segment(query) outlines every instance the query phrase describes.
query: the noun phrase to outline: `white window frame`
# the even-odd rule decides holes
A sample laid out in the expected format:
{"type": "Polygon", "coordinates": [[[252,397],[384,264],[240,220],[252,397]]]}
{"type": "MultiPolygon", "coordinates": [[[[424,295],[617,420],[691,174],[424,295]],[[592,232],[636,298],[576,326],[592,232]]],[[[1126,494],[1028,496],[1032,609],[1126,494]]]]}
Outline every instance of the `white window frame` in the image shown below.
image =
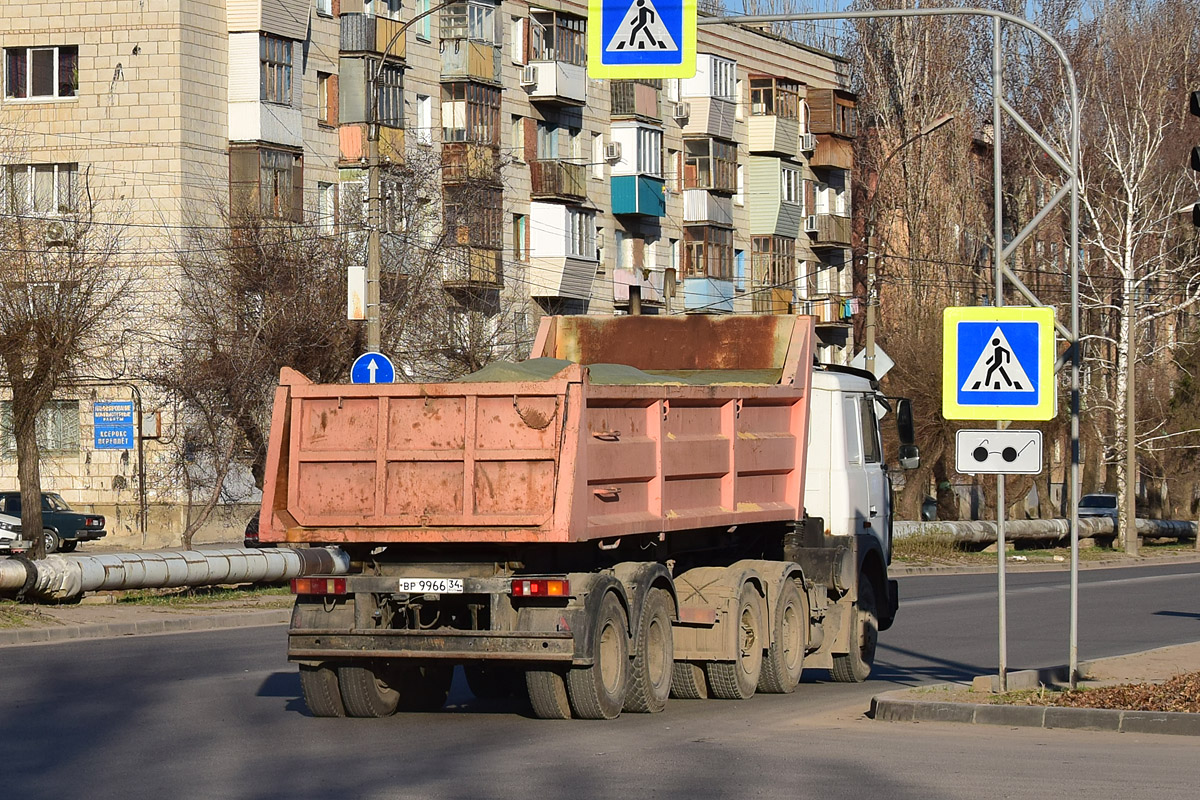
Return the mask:
{"type": "Polygon", "coordinates": [[[78,208],[79,196],[79,171],[77,162],[43,163],[9,165],[4,168],[3,183],[0,193],[3,197],[3,211],[13,213],[28,213],[43,217],[74,213],[78,208]],[[38,178],[50,174],[49,207],[39,207],[38,178]],[[24,175],[24,180],[18,185],[17,175],[24,175]],[[18,186],[23,197],[17,197],[18,186]]]}
{"type": "Polygon", "coordinates": [[[781,170],[781,201],[786,204],[804,206],[803,186],[800,169],[783,166],[781,170]]]}
{"type": "Polygon", "coordinates": [[[596,261],[596,232],[595,213],[587,210],[572,208],[568,208],[566,212],[565,249],[568,257],[596,261]]]}
{"type": "MultiPolygon", "coordinates": [[[[415,34],[416,38],[424,42],[430,42],[432,38],[431,34],[432,16],[434,15],[430,14],[423,17],[417,22],[415,34]]],[[[416,0],[414,12],[414,16],[423,13],[428,12],[432,7],[432,0],[416,0]]]]}
{"type": "Polygon", "coordinates": [[[604,179],[605,166],[606,162],[604,158],[604,141],[603,134],[599,133],[592,133],[591,164],[591,175],[593,179],[600,180],[604,179]]]}
{"type": "Polygon", "coordinates": [[[744,206],[744,165],[739,163],[736,167],[736,185],[735,194],[733,198],[733,203],[738,206],[744,206]]]}
{"type": "Polygon", "coordinates": [[[337,219],[337,183],[317,182],[318,218],[318,228],[321,233],[330,234],[335,232],[337,219]]]}
{"type": "Polygon", "coordinates": [[[637,131],[637,160],[636,171],[640,174],[661,177],[662,173],[662,152],[663,132],[657,129],[638,126],[637,131]]]}
{"type": "Polygon", "coordinates": [[[710,56],[710,97],[736,102],[737,66],[736,61],[716,56],[710,56]]]}
{"type": "Polygon", "coordinates": [[[510,16],[510,56],[512,63],[524,66],[526,64],[525,55],[525,18],[518,16],[510,16]]]}
{"type": "Polygon", "coordinates": [[[417,93],[416,98],[416,113],[415,138],[418,144],[431,145],[433,140],[432,96],[417,93]]]}
{"type": "Polygon", "coordinates": [[[261,33],[259,37],[260,79],[260,102],[292,107],[295,93],[294,88],[294,43],[291,39],[261,33]],[[281,48],[282,53],[271,52],[276,44],[281,48]]]}
{"type": "Polygon", "coordinates": [[[6,101],[25,102],[45,102],[49,100],[75,100],[79,95],[78,74],[73,89],[75,94],[65,95],[59,93],[61,82],[59,73],[61,62],[61,49],[70,48],[76,51],[75,62],[78,73],[79,54],[77,45],[55,45],[51,46],[40,46],[3,48],[4,66],[4,95],[6,101]],[[52,51],[52,94],[33,95],[33,54],[40,51],[52,51]],[[10,52],[24,52],[25,76],[25,97],[10,96],[8,92],[9,82],[8,70],[10,52]]]}
{"type": "Polygon", "coordinates": [[[332,17],[332,0],[316,0],[315,8],[316,12],[319,16],[332,17]]]}

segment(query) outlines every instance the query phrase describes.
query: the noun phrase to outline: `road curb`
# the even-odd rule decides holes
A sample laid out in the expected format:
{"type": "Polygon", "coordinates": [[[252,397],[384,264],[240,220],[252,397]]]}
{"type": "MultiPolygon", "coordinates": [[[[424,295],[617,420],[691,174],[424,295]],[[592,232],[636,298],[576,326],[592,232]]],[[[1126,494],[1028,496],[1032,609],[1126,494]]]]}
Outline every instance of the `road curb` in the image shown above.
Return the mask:
{"type": "Polygon", "coordinates": [[[14,629],[0,631],[0,646],[58,643],[79,640],[215,630],[244,627],[253,627],[283,624],[290,620],[291,609],[271,609],[265,610],[190,616],[175,616],[135,621],[14,629]]]}
{"type": "MultiPolygon", "coordinates": [[[[906,565],[894,562],[888,567],[889,577],[962,574],[978,574],[995,573],[997,568],[996,564],[984,565],[906,565]]],[[[1114,558],[1080,563],[1078,569],[1083,570],[1123,567],[1138,567],[1193,563],[1200,562],[1200,552],[1166,556],[1152,556],[1134,560],[1114,558]]],[[[1006,564],[1006,572],[1031,572],[1070,571],[1070,561],[1040,563],[1016,562],[1009,560],[1006,564]]]]}
{"type": "Polygon", "coordinates": [[[910,690],[899,690],[874,696],[869,714],[872,719],[896,722],[947,722],[1015,727],[1054,728],[1127,733],[1150,733],[1172,735],[1200,736],[1200,714],[1184,712],[1155,712],[1061,707],[1019,706],[911,700],[903,696],[910,690]]]}

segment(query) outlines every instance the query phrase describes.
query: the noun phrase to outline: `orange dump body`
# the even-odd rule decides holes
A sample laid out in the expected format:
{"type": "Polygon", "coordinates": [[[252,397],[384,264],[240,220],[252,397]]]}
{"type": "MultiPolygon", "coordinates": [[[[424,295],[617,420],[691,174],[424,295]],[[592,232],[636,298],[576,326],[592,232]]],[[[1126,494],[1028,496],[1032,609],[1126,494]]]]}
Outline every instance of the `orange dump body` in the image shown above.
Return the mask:
{"type": "Polygon", "coordinates": [[[286,368],[275,396],[260,528],[261,541],[300,543],[554,543],[801,518],[814,332],[811,317],[733,316],[729,317],[547,317],[542,322],[532,356],[570,360],[548,379],[425,384],[317,385],[286,368]],[[619,383],[596,383],[605,363],[626,365],[619,383]],[[655,371],[643,379],[629,368],[655,371]]]}

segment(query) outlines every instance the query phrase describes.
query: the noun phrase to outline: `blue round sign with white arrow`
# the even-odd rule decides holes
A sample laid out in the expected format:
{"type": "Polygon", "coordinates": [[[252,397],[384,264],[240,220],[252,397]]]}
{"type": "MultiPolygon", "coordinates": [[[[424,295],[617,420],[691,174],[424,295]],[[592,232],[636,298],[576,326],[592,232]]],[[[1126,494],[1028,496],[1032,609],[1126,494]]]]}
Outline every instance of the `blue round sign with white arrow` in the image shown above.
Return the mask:
{"type": "Polygon", "coordinates": [[[387,356],[377,352],[368,352],[359,356],[352,365],[350,373],[351,383],[360,384],[392,383],[395,379],[395,369],[393,364],[387,356]]]}

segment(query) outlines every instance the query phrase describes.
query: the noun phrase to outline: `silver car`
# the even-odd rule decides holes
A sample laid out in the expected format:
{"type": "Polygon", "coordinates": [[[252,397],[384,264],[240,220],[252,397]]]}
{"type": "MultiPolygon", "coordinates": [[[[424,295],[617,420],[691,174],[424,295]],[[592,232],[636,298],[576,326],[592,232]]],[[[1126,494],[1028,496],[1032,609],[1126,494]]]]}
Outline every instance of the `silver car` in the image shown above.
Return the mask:
{"type": "Polygon", "coordinates": [[[1094,493],[1084,495],[1079,502],[1079,518],[1106,517],[1116,519],[1118,515],[1118,495],[1111,493],[1094,493]]]}

